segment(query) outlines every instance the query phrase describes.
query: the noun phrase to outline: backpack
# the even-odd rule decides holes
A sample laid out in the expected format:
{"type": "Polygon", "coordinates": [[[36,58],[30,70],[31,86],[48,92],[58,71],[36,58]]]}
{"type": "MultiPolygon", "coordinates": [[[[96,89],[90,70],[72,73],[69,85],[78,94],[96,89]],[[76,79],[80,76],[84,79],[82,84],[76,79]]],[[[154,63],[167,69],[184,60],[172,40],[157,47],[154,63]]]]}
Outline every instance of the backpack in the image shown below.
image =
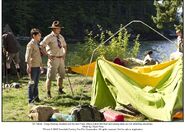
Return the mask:
{"type": "Polygon", "coordinates": [[[35,106],[32,108],[31,109],[28,116],[34,121],[39,121],[44,122],[49,121],[49,120],[54,113],[58,113],[60,111],[57,109],[49,106],[39,105],[40,106],[35,106]]]}
{"type": "Polygon", "coordinates": [[[91,122],[96,121],[94,122],[99,121],[103,121],[104,119],[104,117],[102,113],[97,110],[97,108],[90,105],[80,105],[76,107],[74,107],[71,111],[71,115],[73,115],[75,119],[75,121],[82,122],[91,122]]]}

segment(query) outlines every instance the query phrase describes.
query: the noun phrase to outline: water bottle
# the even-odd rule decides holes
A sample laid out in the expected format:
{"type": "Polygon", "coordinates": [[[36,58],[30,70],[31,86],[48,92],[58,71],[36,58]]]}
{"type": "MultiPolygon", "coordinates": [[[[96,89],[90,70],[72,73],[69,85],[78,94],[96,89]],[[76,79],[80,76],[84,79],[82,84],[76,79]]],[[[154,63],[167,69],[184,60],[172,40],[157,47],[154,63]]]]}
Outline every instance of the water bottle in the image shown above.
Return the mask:
{"type": "Polygon", "coordinates": [[[63,119],[64,117],[66,121],[70,122],[75,121],[75,119],[74,115],[64,115],[63,119]]]}
{"type": "Polygon", "coordinates": [[[57,122],[70,122],[75,121],[75,117],[72,115],[65,114],[59,113],[54,113],[51,118],[50,121],[57,122]]]}

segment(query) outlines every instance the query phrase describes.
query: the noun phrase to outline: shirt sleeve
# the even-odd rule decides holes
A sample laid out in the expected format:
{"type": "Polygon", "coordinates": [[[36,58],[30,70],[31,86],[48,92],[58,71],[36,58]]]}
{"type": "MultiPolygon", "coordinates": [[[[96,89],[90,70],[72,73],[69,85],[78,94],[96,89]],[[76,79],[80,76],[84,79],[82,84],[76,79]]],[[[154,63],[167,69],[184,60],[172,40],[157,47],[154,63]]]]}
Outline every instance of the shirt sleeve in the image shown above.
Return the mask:
{"type": "Polygon", "coordinates": [[[44,67],[43,62],[42,64],[41,62],[40,67],[44,67]]]}
{"type": "Polygon", "coordinates": [[[33,51],[33,50],[32,46],[28,44],[26,50],[25,58],[25,62],[28,62],[26,63],[31,64],[31,55],[33,51]]]}
{"type": "Polygon", "coordinates": [[[40,43],[41,48],[44,48],[48,45],[49,41],[49,37],[47,35],[40,43]]]}

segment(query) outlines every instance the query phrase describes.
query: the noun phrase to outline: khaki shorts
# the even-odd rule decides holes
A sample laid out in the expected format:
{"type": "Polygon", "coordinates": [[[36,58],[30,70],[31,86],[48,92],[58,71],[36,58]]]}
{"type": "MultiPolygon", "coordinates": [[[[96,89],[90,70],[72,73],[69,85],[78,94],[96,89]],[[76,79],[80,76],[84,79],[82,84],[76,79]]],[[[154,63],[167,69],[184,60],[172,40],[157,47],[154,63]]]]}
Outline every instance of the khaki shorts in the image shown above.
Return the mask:
{"type": "Polygon", "coordinates": [[[20,62],[19,56],[19,52],[15,53],[8,53],[7,51],[6,58],[6,62],[10,64],[11,64],[12,60],[14,63],[15,64],[19,64],[20,62]]]}
{"type": "Polygon", "coordinates": [[[47,65],[48,65],[47,75],[47,79],[51,80],[55,80],[56,79],[56,75],[57,75],[59,79],[60,78],[64,79],[65,73],[65,68],[64,59],[62,58],[55,58],[52,60],[48,59],[47,65]]]}

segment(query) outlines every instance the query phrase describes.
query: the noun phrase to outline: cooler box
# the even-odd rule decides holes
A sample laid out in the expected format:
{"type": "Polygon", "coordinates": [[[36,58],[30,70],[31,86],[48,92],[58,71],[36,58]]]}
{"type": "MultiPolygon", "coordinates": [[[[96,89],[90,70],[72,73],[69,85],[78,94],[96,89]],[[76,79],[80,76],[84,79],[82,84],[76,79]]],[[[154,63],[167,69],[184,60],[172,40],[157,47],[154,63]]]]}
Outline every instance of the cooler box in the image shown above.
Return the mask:
{"type": "Polygon", "coordinates": [[[112,110],[107,110],[104,112],[103,113],[105,120],[106,121],[119,122],[125,121],[124,120],[124,115],[122,113],[112,110]]]}

